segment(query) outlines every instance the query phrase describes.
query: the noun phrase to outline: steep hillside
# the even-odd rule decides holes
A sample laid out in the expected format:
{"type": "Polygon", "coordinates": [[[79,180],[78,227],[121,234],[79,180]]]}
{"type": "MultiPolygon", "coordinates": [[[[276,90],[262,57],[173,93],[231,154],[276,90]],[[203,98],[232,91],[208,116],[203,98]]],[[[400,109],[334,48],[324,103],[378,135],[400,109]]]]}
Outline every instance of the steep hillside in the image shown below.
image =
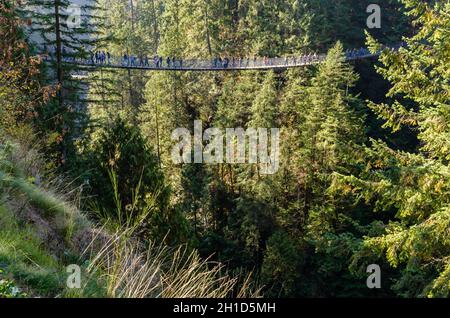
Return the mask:
{"type": "Polygon", "coordinates": [[[90,222],[71,204],[64,197],[51,190],[50,182],[41,179],[37,162],[37,153],[22,148],[17,144],[3,141],[0,147],[0,265],[2,278],[12,281],[22,290],[31,296],[57,296],[65,293],[66,275],[65,270],[66,266],[82,258],[82,253],[92,238],[93,228],[90,222]]]}
{"type": "Polygon", "coordinates": [[[201,259],[196,251],[183,246],[170,248],[156,245],[150,242],[146,244],[138,243],[133,239],[133,229],[115,226],[96,228],[76,207],[75,203],[80,196],[80,189],[67,190],[71,183],[58,177],[42,176],[40,172],[39,157],[37,152],[2,138],[0,144],[0,297],[162,297],[199,297],[258,296],[259,292],[250,287],[250,275],[241,279],[227,275],[222,265],[210,263],[201,259]],[[72,272],[67,270],[71,264],[81,268],[81,281],[80,288],[69,289],[67,282],[72,272]]]}

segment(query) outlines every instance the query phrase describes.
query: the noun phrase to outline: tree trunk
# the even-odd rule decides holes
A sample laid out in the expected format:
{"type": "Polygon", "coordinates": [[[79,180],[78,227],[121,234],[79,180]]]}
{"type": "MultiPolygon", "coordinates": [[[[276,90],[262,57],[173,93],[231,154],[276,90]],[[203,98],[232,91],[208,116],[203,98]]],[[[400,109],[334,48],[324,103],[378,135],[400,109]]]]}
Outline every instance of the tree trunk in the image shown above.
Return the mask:
{"type": "MultiPolygon", "coordinates": [[[[64,77],[63,79],[62,56],[62,40],[61,36],[60,13],[60,1],[56,0],[54,3],[55,23],[56,59],[57,80],[59,88],[58,93],[57,91],[58,104],[60,111],[63,107],[64,102],[63,97],[63,83],[64,77]]],[[[61,153],[62,151],[62,159],[63,164],[66,160],[67,156],[67,148],[65,142],[65,135],[64,137],[66,125],[63,121],[63,140],[61,144],[62,146],[61,153]]]]}
{"type": "Polygon", "coordinates": [[[205,22],[206,36],[208,51],[210,57],[212,57],[212,51],[210,35],[209,28],[209,16],[208,11],[209,1],[207,0],[205,0],[205,22]]]}

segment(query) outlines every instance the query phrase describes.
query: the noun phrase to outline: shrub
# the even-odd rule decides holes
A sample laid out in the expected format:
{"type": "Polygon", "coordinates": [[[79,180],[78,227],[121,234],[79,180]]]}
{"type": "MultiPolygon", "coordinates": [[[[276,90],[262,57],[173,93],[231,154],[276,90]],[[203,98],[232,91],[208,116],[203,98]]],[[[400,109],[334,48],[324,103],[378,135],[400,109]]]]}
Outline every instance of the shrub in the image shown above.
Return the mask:
{"type": "MultiPolygon", "coordinates": [[[[11,281],[4,279],[0,279],[0,298],[22,298],[27,296],[27,295],[19,290],[11,281]]],[[[0,270],[0,275],[2,274],[2,270],[0,270]]]]}
{"type": "Polygon", "coordinates": [[[169,201],[170,189],[165,183],[164,176],[159,166],[157,158],[147,146],[138,127],[130,125],[118,117],[109,125],[105,127],[98,141],[94,146],[92,152],[87,156],[90,173],[88,177],[91,193],[94,197],[92,206],[102,220],[108,220],[123,227],[130,227],[137,226],[141,229],[137,233],[146,238],[160,239],[167,238],[167,233],[181,233],[174,227],[181,227],[185,225],[184,218],[175,210],[169,208],[169,201]]]}

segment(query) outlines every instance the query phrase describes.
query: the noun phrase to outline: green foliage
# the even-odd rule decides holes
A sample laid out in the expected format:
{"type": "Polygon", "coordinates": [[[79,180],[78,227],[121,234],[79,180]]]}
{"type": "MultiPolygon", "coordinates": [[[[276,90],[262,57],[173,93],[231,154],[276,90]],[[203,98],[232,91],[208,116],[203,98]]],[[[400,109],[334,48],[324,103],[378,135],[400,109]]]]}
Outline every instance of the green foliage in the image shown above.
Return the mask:
{"type": "Polygon", "coordinates": [[[43,85],[38,81],[39,77],[39,68],[40,60],[33,56],[25,37],[24,30],[25,21],[20,16],[18,12],[19,9],[17,5],[9,1],[5,1],[0,4],[0,36],[1,40],[0,47],[0,130],[12,136],[19,137],[25,134],[30,134],[34,133],[32,126],[36,118],[37,112],[44,102],[50,97],[53,92],[49,87],[43,85]]]}
{"type": "MultiPolygon", "coordinates": [[[[1,138],[0,157],[0,193],[3,197],[0,212],[0,263],[7,274],[0,291],[11,296],[12,282],[31,288],[30,294],[71,297],[149,295],[148,283],[158,272],[172,282],[171,287],[155,295],[191,295],[183,282],[208,277],[194,295],[215,295],[217,271],[206,271],[207,266],[196,253],[171,256],[164,246],[164,255],[157,262],[159,250],[145,244],[152,240],[171,245],[182,243],[198,248],[201,256],[226,263],[226,269],[235,272],[256,272],[265,285],[265,295],[288,297],[396,296],[405,297],[449,297],[449,261],[450,143],[448,92],[449,39],[449,4],[443,1],[387,0],[381,3],[383,28],[371,32],[366,41],[373,52],[382,51],[377,69],[382,78],[374,75],[373,60],[345,63],[344,49],[363,46],[369,0],[289,0],[271,1],[177,0],[125,1],[94,0],[83,8],[83,27],[72,30],[64,23],[69,0],[30,0],[37,10],[15,8],[10,0],[0,5],[0,100],[1,130],[30,144],[44,142],[45,156],[83,184],[82,204],[96,221],[122,233],[116,263],[102,263],[82,291],[69,291],[62,287],[61,262],[53,258],[31,226],[16,217],[13,202],[23,202],[47,220],[68,246],[91,224],[60,195],[40,184],[32,164],[17,159],[15,147],[1,138]],[[171,159],[171,131],[182,126],[193,132],[193,120],[202,120],[204,128],[281,128],[281,163],[276,175],[261,175],[258,164],[244,165],[219,164],[213,165],[174,164],[171,159]],[[281,72],[146,72],[138,70],[95,70],[62,63],[65,57],[89,57],[89,50],[107,50],[116,57],[125,54],[179,58],[251,58],[255,56],[292,56],[316,51],[329,52],[323,64],[281,72]],[[382,264],[384,289],[376,291],[365,288],[366,264],[382,264]],[[31,29],[42,36],[45,47],[28,48],[19,11],[32,20],[31,29]],[[41,67],[33,53],[56,47],[56,60],[41,67]],[[384,49],[380,43],[397,43],[402,35],[407,45],[397,51],[384,49]],[[137,238],[136,246],[148,246],[147,257],[128,243],[137,238]],[[367,103],[375,115],[365,113],[360,95],[373,101],[367,103]],[[88,71],[88,77],[72,76],[80,71],[88,71]],[[380,121],[395,134],[382,130],[380,121]],[[175,268],[161,268],[171,263],[175,268]]],[[[227,295],[235,281],[225,279],[227,295]]],[[[83,264],[83,274],[89,274],[90,262],[83,264]]]]}
{"type": "Polygon", "coordinates": [[[0,145],[0,195],[4,195],[12,191],[18,192],[22,196],[34,207],[41,210],[43,215],[54,222],[57,231],[65,238],[67,242],[70,242],[73,236],[89,227],[89,221],[72,206],[59,197],[54,193],[48,190],[39,187],[32,183],[26,174],[22,167],[23,163],[19,162],[14,162],[14,158],[13,153],[18,151],[18,146],[7,142],[4,144],[0,145]]]}
{"type": "Polygon", "coordinates": [[[110,218],[122,226],[139,225],[143,236],[147,238],[151,237],[160,240],[169,234],[169,239],[175,240],[176,235],[182,235],[183,219],[178,213],[170,208],[169,203],[170,190],[165,181],[156,156],[149,149],[141,135],[139,128],[130,125],[120,118],[116,118],[109,126],[105,127],[98,143],[94,145],[93,152],[88,154],[89,178],[90,193],[94,196],[95,208],[105,220],[110,218]]]}
{"type": "Polygon", "coordinates": [[[60,264],[55,260],[51,254],[42,247],[42,243],[30,226],[23,227],[18,224],[13,214],[3,205],[0,208],[0,223],[1,227],[0,234],[0,263],[5,272],[12,275],[16,281],[28,287],[36,294],[46,296],[54,296],[60,292],[63,288],[61,279],[62,269],[60,264]]]}
{"type": "MultiPolygon", "coordinates": [[[[400,269],[401,275],[393,287],[397,294],[408,297],[448,297],[450,290],[448,283],[449,237],[450,232],[449,213],[449,148],[447,143],[449,131],[447,121],[449,112],[448,95],[448,83],[449,79],[448,66],[450,62],[448,37],[449,14],[450,4],[441,2],[429,3],[421,1],[404,0],[403,3],[408,10],[407,14],[413,18],[418,33],[409,38],[405,38],[407,45],[396,52],[385,49],[380,59],[383,65],[378,68],[379,72],[393,84],[387,96],[395,100],[392,105],[371,103],[371,108],[386,122],[386,126],[396,129],[404,125],[418,127],[421,146],[416,153],[397,151],[390,148],[383,142],[372,140],[372,147],[366,150],[365,158],[366,167],[360,177],[336,175],[335,190],[352,192],[357,198],[373,205],[375,211],[388,211],[392,209],[396,210],[396,218],[384,225],[383,234],[365,237],[363,250],[355,256],[355,263],[363,261],[361,256],[372,253],[379,256],[384,255],[391,266],[400,269]]],[[[368,42],[374,52],[382,47],[369,35],[368,42]]]]}
{"type": "MultiPolygon", "coordinates": [[[[282,98],[283,116],[286,120],[282,152],[286,158],[272,188],[284,190],[272,195],[276,197],[281,196],[285,198],[280,200],[276,219],[288,236],[298,238],[290,244],[302,260],[300,264],[283,269],[287,280],[272,279],[274,291],[278,291],[285,296],[304,296],[312,294],[318,296],[350,296],[352,287],[355,295],[363,294],[362,288],[357,287],[360,282],[348,272],[349,258],[358,247],[358,239],[347,233],[354,228],[346,219],[352,219],[353,208],[349,206],[345,199],[342,200],[328,191],[332,181],[330,173],[334,171],[345,171],[355,173],[359,171],[359,157],[365,138],[363,126],[364,116],[359,99],[349,92],[357,80],[357,76],[349,65],[344,62],[342,45],[338,43],[328,54],[325,62],[317,67],[312,77],[306,80],[301,80],[292,73],[282,98]],[[348,290],[343,289],[337,294],[325,287],[336,283],[349,286],[348,290]],[[290,286],[280,286],[280,281],[290,281],[290,286]]],[[[282,264],[296,264],[295,258],[280,256],[278,261],[282,264]]],[[[362,220],[354,219],[356,226],[362,220]]]]}
{"type": "Polygon", "coordinates": [[[80,67],[64,61],[74,58],[89,58],[89,49],[102,45],[104,38],[99,32],[99,28],[103,23],[98,15],[94,14],[94,10],[98,9],[96,0],[90,0],[88,4],[81,6],[81,25],[77,28],[66,22],[69,18],[67,11],[72,2],[67,0],[28,0],[20,9],[20,16],[24,19],[31,22],[29,29],[38,43],[32,43],[34,47],[33,54],[52,55],[52,60],[41,67],[40,74],[40,81],[52,86],[56,92],[47,98],[45,105],[36,109],[38,135],[44,142],[48,159],[52,161],[57,168],[64,164],[68,169],[75,160],[76,152],[74,140],[81,137],[87,124],[87,118],[85,112],[86,107],[84,97],[88,81],[82,80],[83,76],[74,76],[77,72],[88,71],[86,67],[80,67]]]}
{"type": "Polygon", "coordinates": [[[278,231],[271,236],[267,242],[267,246],[265,251],[264,260],[262,267],[262,278],[265,286],[269,286],[273,289],[267,294],[277,297],[288,297],[294,295],[296,290],[295,289],[301,276],[301,268],[303,264],[302,256],[298,247],[298,242],[294,241],[285,231],[278,231]]]}
{"type": "MultiPolygon", "coordinates": [[[[14,283],[10,281],[5,279],[1,279],[0,282],[0,298],[24,298],[28,295],[26,293],[22,293],[17,287],[15,287],[14,283]]],[[[1,277],[3,272],[0,268],[0,279],[1,277]]]]}

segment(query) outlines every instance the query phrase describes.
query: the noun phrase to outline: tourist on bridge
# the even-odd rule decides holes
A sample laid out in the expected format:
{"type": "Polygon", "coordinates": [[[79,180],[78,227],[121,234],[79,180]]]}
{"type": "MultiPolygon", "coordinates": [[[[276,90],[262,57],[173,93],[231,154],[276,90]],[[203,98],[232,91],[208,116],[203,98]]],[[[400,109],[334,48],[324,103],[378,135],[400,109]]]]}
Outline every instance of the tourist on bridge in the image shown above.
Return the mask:
{"type": "Polygon", "coordinates": [[[166,62],[167,63],[167,67],[170,67],[171,60],[170,57],[167,57],[166,62]]]}
{"type": "Polygon", "coordinates": [[[228,68],[229,62],[229,60],[226,56],[226,58],[224,58],[224,62],[223,66],[225,69],[228,68]]]}
{"type": "Polygon", "coordinates": [[[108,64],[111,64],[111,53],[110,55],[109,51],[107,51],[107,56],[108,64]]]}
{"type": "Polygon", "coordinates": [[[348,59],[350,56],[350,51],[351,50],[347,49],[344,54],[346,55],[344,56],[348,59]]]}

